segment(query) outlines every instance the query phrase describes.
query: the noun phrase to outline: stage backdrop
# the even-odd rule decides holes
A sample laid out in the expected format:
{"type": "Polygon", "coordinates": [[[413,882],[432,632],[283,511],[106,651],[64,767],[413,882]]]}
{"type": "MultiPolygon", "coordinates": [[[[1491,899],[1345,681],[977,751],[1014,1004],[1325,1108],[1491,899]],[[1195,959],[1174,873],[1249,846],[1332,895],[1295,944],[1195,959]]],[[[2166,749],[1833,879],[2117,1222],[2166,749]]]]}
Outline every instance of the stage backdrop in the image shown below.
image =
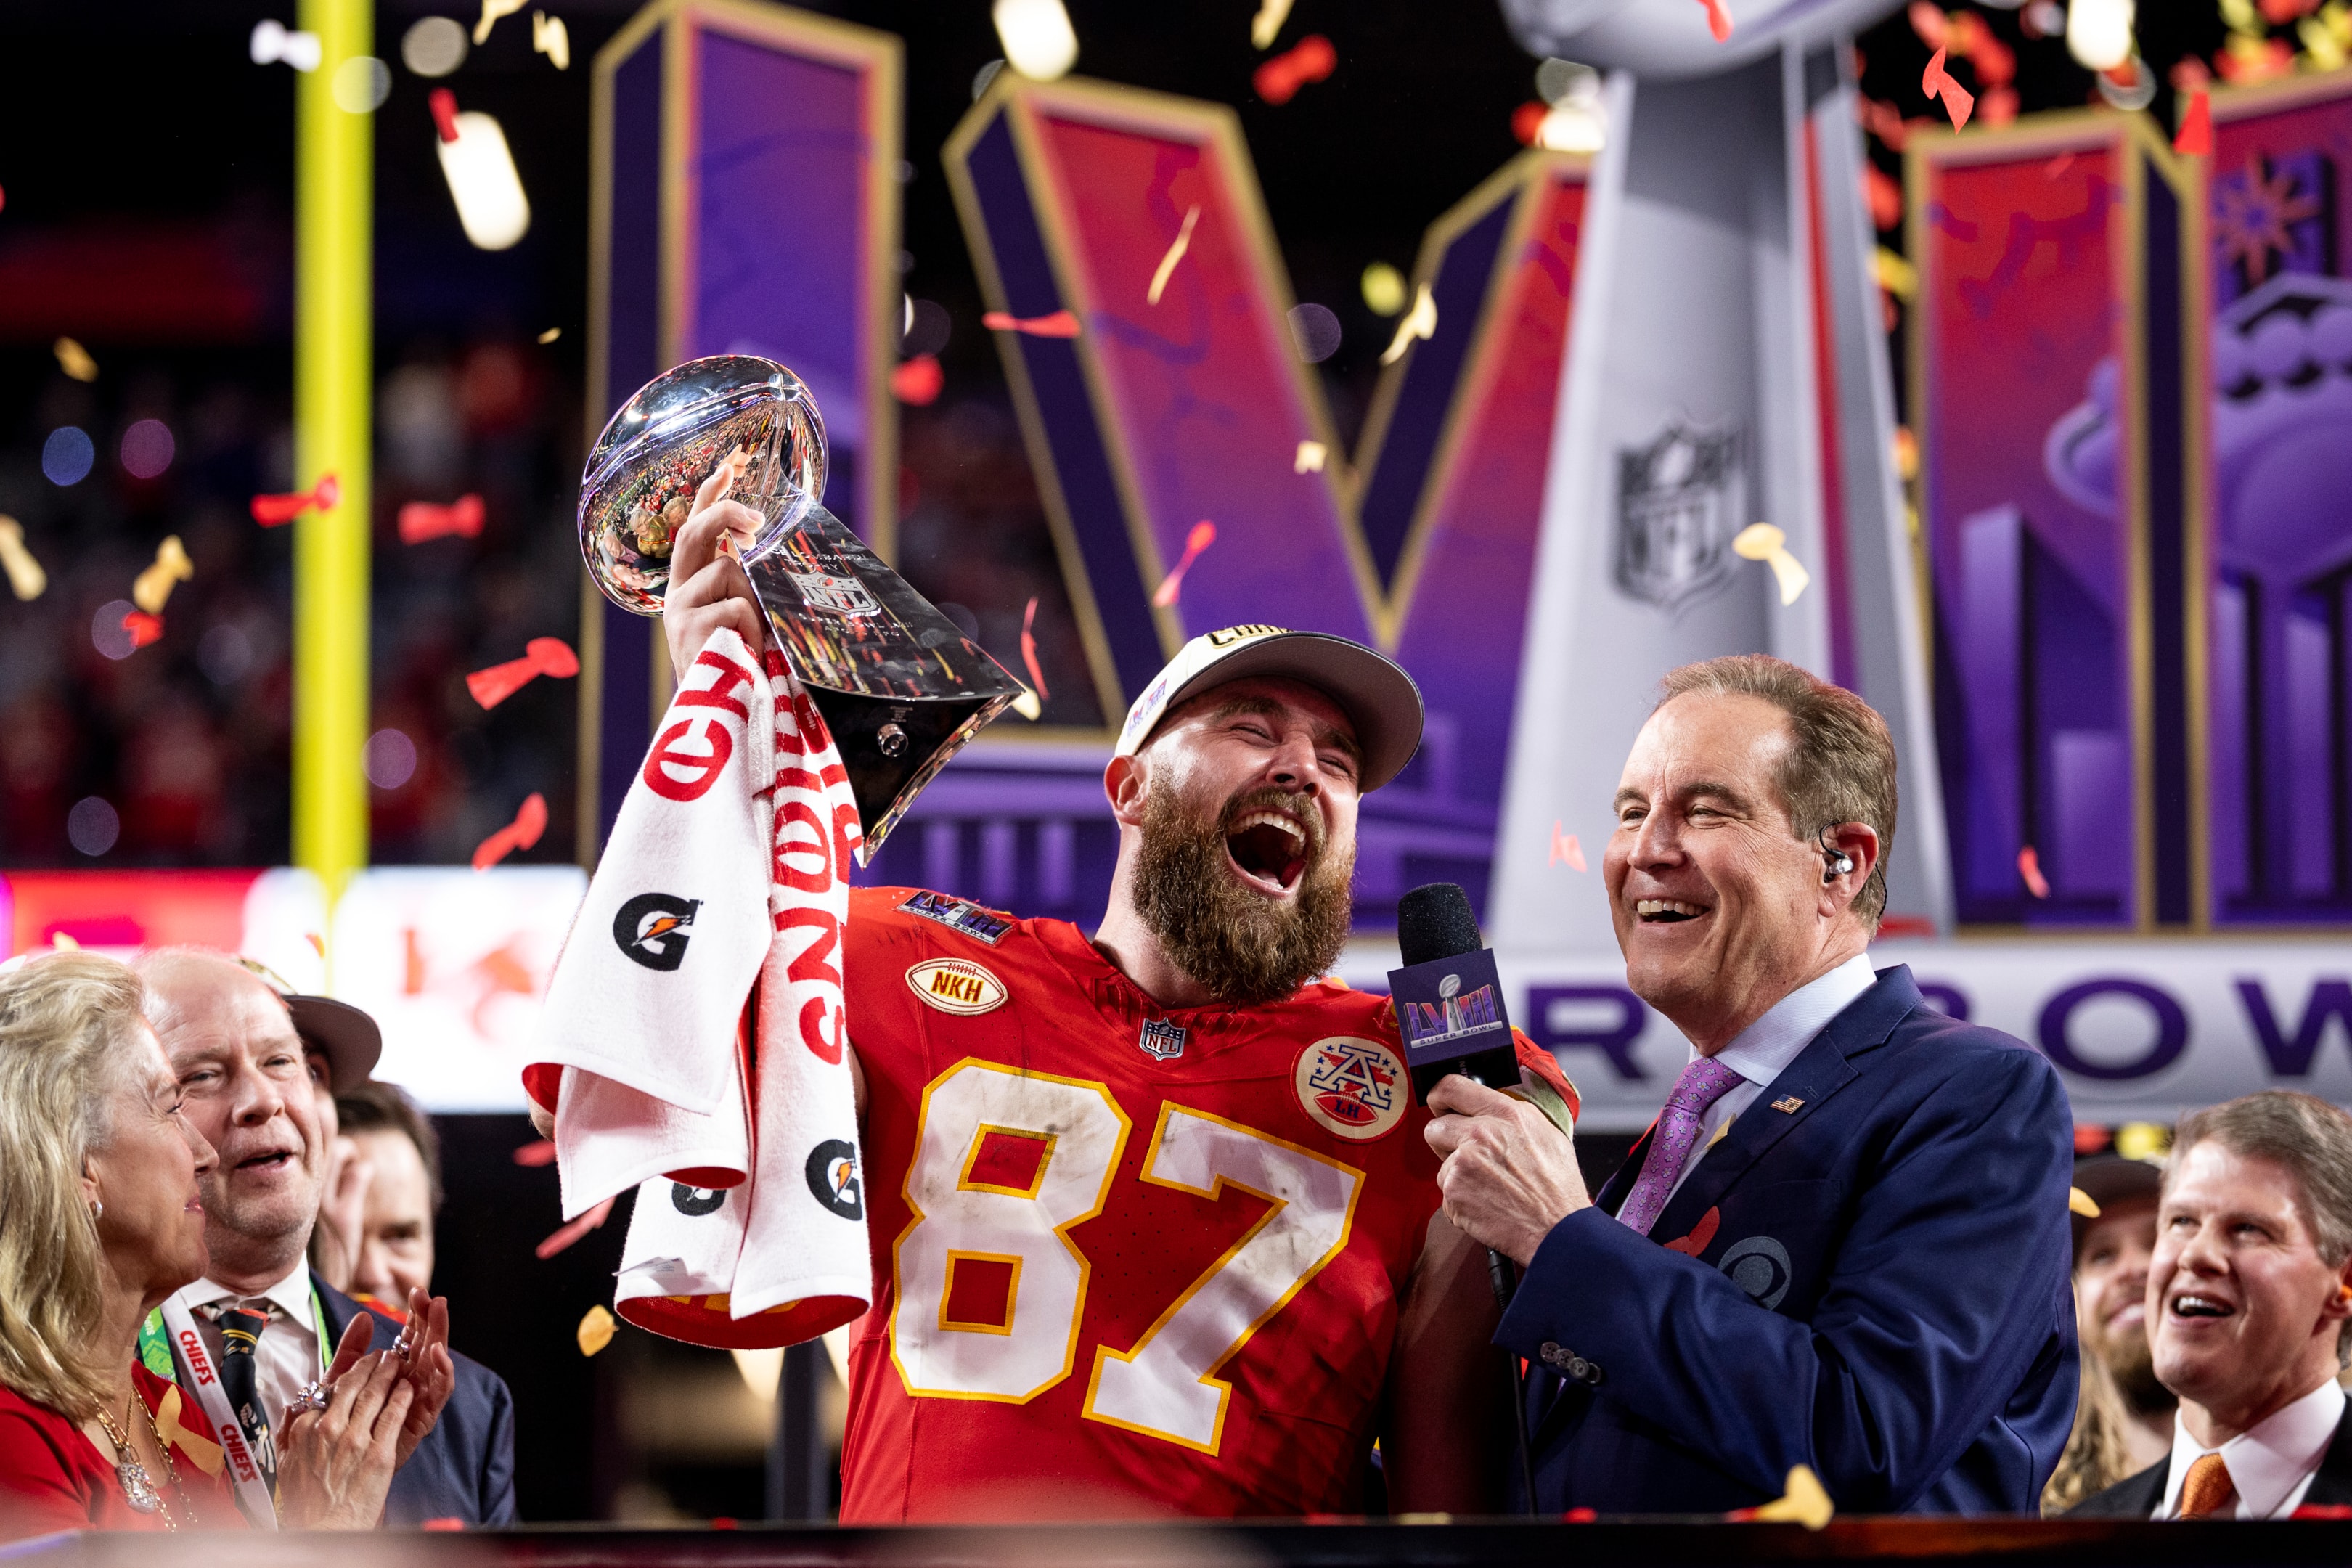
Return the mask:
{"type": "MultiPolygon", "coordinates": [[[[1623,989],[1597,875],[1617,771],[1661,674],[1681,660],[1753,648],[1781,654],[1860,691],[1890,720],[1904,773],[1883,961],[1908,963],[1941,1005],[2007,1028],[2051,1055],[2086,1120],[2149,1116],[2276,1082],[2352,1099],[2352,838],[2347,717],[2352,288],[2342,277],[2352,91],[2343,75],[2215,97],[2216,156],[2179,160],[2145,119],[2104,111],[1915,140],[1909,187],[1922,296],[1913,314],[1908,406],[1924,468],[1907,494],[1894,470],[1895,416],[1844,41],[1790,37],[1705,79],[1610,79],[1607,146],[1592,162],[1540,153],[1465,175],[1463,200],[1432,226],[1412,284],[1428,304],[1382,386],[1360,451],[1338,450],[1314,374],[1294,355],[1276,229],[1228,109],[1097,83],[998,78],[944,150],[989,307],[1025,320],[1069,311],[1077,336],[999,335],[1088,654],[1081,679],[1115,716],[1184,637],[1223,624],[1274,623],[1361,637],[1395,653],[1430,697],[1430,735],[1412,771],[1366,803],[1355,981],[1379,980],[1398,893],[1438,878],[1467,886],[1501,954],[1515,1015],[1562,1054],[1599,1128],[1646,1122],[1685,1048],[1623,989]],[[1810,581],[1792,603],[1730,540],[1756,521],[1778,525],[1810,581]],[[1169,606],[1150,595],[1202,520],[1219,533],[1169,606]],[[1177,236],[1185,253],[1150,296],[1177,236]]],[[[891,407],[871,394],[896,342],[870,247],[896,224],[897,45],[772,6],[666,0],[600,60],[600,411],[667,362],[740,342],[834,375],[870,455],[889,450],[891,407]],[[721,151],[700,126],[708,64],[721,55],[752,85],[801,160],[721,151]],[[686,331],[690,302],[732,289],[722,336],[686,331]],[[842,193],[831,207],[808,194],[819,164],[842,193]],[[785,307],[831,287],[829,318],[785,307]],[[786,90],[818,69],[840,90],[786,90]],[[756,246],[679,241],[757,231],[756,246]]],[[[1037,731],[1007,718],[933,784],[871,874],[1087,923],[1101,912],[1114,841],[1098,790],[1108,734],[1037,731]]],[[[583,683],[611,776],[640,748],[658,679],[640,622],[604,620],[635,635],[583,683]]],[[[887,553],[886,496],[856,515],[887,553]]]]}

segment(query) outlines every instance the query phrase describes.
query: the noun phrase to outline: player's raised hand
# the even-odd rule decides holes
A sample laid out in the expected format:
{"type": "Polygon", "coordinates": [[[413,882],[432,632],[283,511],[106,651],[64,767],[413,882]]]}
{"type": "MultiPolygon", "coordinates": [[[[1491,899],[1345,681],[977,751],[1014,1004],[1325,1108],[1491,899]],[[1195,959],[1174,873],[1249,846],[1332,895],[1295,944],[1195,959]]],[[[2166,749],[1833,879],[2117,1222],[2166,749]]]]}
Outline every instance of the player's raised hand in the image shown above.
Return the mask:
{"type": "Polygon", "coordinates": [[[739,554],[756,536],[762,521],[758,513],[740,502],[722,499],[735,482],[748,454],[738,452],[720,461],[698,489],[691,512],[675,537],[662,618],[673,670],[686,670],[717,630],[725,626],[737,631],[756,656],[764,647],[762,618],[739,554]]]}
{"type": "Polygon", "coordinates": [[[1427,1142],[1444,1160],[1438,1178],[1444,1214],[1465,1233],[1526,1267],[1554,1224],[1591,1204],[1573,1148],[1542,1110],[1528,1102],[1479,1085],[1458,1074],[1444,1078],[1428,1097],[1429,1109],[1436,1114],[1423,1131],[1427,1142]]]}

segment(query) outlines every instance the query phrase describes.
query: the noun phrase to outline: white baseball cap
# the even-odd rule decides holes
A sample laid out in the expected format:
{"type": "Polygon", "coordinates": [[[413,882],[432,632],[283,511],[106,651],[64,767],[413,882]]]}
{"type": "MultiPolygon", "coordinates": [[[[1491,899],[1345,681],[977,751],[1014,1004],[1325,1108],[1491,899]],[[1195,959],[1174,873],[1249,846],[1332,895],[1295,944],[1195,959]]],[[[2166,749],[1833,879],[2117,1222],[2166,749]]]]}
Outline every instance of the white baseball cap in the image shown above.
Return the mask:
{"type": "Polygon", "coordinates": [[[1400,666],[1374,649],[1341,637],[1261,625],[1222,628],[1191,639],[1146,688],[1130,709],[1115,749],[1116,755],[1133,756],[1148,742],[1162,717],[1192,697],[1218,685],[1251,676],[1290,678],[1313,687],[1330,698],[1348,715],[1362,754],[1359,793],[1369,793],[1392,780],[1414,756],[1423,731],[1423,706],[1416,684],[1400,666]]]}

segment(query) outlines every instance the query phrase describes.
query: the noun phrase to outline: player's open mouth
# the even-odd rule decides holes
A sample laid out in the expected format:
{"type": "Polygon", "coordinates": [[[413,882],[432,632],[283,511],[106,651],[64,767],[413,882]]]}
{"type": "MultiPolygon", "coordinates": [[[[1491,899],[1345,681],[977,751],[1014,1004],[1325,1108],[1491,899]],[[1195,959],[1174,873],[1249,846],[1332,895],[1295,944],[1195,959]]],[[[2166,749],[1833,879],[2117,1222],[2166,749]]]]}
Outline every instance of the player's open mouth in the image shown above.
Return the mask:
{"type": "Polygon", "coordinates": [[[2236,1309],[2229,1303],[2212,1296],[2184,1291],[2172,1296],[2168,1303],[2171,1315],[2177,1319],[2196,1318],[2221,1318],[2235,1315],[2236,1309]]]}
{"type": "Polygon", "coordinates": [[[282,1151],[272,1151],[239,1162],[234,1168],[239,1171],[275,1171],[290,1163],[294,1157],[291,1152],[282,1151]]]}
{"type": "Polygon", "coordinates": [[[1636,901],[1636,916],[1643,924],[1677,923],[1697,919],[1710,911],[1706,907],[1683,900],[1674,900],[1644,899],[1636,901]]]}
{"type": "Polygon", "coordinates": [[[1307,836],[1303,826],[1287,814],[1262,808],[1244,814],[1225,836],[1229,857],[1244,879],[1271,893],[1286,893],[1295,886],[1307,864],[1307,836]]]}

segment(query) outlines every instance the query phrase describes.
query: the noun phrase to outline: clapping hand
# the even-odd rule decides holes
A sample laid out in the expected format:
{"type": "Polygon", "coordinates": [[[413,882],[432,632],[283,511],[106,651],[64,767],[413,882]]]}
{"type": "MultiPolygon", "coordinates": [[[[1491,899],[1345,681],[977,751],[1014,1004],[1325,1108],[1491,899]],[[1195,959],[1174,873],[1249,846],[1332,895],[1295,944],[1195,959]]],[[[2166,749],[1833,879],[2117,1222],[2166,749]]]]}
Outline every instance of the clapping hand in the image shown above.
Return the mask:
{"type": "Polygon", "coordinates": [[[373,1529],[380,1522],[390,1482],[399,1461],[399,1448],[416,1395],[395,1354],[366,1352],[373,1325],[360,1316],[346,1329],[331,1368],[323,1408],[299,1405],[289,1412],[279,1437],[278,1508],[281,1523],[288,1528],[373,1529]]]}

